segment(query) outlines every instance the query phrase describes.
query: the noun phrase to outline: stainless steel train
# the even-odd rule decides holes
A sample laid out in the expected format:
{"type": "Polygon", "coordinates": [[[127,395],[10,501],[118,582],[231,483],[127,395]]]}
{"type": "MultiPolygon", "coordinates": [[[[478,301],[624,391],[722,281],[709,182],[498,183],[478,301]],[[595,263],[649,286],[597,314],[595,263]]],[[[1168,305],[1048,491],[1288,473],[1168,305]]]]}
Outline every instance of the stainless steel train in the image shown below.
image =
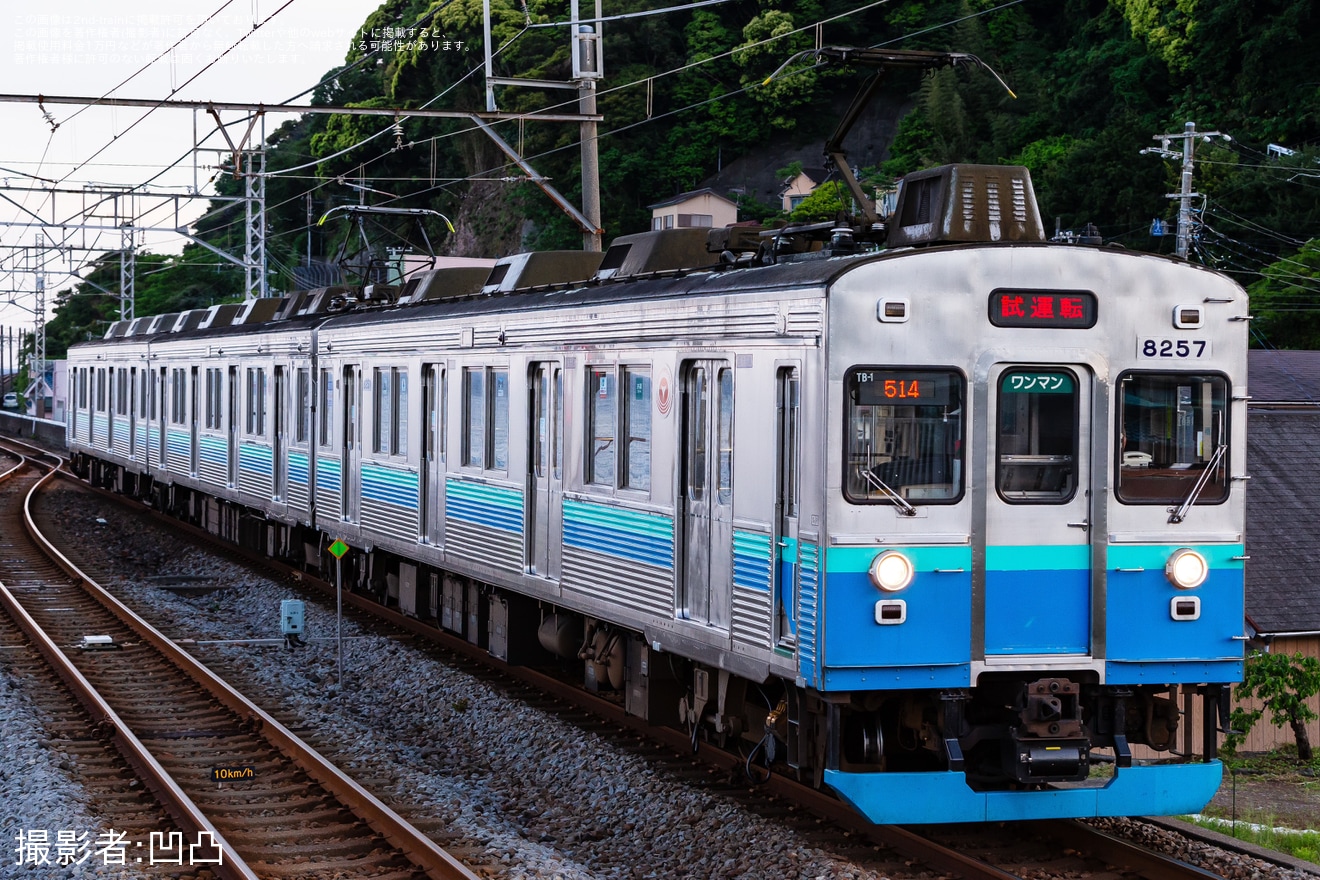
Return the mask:
{"type": "Polygon", "coordinates": [[[432,270],[397,288],[332,289],[115,324],[103,339],[72,348],[68,439],[77,471],[233,540],[329,572],[328,544],[343,540],[351,586],[518,663],[561,662],[634,713],[752,753],[758,762],[831,788],[877,824],[1190,812],[1202,807],[1220,783],[1215,730],[1222,701],[1242,673],[1247,296],[1234,281],[1185,261],[1117,249],[1046,242],[1026,169],[949,165],[907,177],[886,224],[659,231],[618,238],[605,254],[529,254],[500,260],[494,270],[432,270]],[[1204,702],[1201,761],[1186,756],[1188,694],[1204,702]]]}

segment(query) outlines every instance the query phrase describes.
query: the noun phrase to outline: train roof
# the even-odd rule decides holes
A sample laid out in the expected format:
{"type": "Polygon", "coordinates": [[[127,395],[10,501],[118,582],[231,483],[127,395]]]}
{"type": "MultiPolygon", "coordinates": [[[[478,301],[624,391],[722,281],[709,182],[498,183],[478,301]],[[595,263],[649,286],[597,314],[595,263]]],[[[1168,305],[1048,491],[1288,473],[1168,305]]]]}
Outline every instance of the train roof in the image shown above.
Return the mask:
{"type": "MultiPolygon", "coordinates": [[[[79,344],[85,346],[240,336],[252,333],[302,333],[313,327],[330,328],[453,316],[500,314],[608,303],[657,301],[677,296],[689,297],[752,294],[799,289],[825,292],[843,274],[867,263],[980,248],[1035,248],[1101,251],[1125,258],[1139,257],[1214,273],[1211,269],[1171,257],[1116,248],[1042,242],[984,242],[896,248],[878,252],[838,256],[804,254],[791,261],[762,266],[717,266],[694,270],[667,270],[643,276],[609,277],[501,291],[464,276],[457,295],[406,302],[352,301],[337,312],[322,308],[283,317],[303,304],[334,295],[350,297],[346,287],[300,293],[281,299],[256,300],[242,305],[231,323],[192,320],[190,313],[164,316],[161,321],[134,322],[134,333],[108,333],[105,339],[79,344]],[[256,316],[275,315],[275,320],[252,320],[256,316]]],[[[455,271],[440,268],[435,273],[455,271]]]]}

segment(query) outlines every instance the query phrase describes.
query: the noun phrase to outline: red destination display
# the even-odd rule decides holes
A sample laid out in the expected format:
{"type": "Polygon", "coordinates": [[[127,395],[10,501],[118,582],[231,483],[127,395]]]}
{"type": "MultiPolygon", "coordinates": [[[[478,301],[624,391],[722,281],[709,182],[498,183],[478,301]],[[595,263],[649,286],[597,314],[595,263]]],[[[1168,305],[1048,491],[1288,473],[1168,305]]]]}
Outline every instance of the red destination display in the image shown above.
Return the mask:
{"type": "Polygon", "coordinates": [[[1094,326],[1097,319],[1097,302],[1094,293],[1087,291],[1054,291],[998,289],[991,293],[989,303],[989,317],[992,324],[1001,327],[1067,328],[1084,329],[1094,326]]]}

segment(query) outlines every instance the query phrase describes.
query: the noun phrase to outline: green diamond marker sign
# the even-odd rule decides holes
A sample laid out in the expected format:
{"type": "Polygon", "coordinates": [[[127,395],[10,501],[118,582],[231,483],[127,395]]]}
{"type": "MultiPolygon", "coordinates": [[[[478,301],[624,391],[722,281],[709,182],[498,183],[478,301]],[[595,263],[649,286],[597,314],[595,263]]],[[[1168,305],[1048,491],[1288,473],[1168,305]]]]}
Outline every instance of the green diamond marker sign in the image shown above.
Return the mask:
{"type": "Polygon", "coordinates": [[[349,546],[341,540],[336,540],[328,548],[329,552],[337,559],[341,559],[345,553],[349,550],[349,546]]]}

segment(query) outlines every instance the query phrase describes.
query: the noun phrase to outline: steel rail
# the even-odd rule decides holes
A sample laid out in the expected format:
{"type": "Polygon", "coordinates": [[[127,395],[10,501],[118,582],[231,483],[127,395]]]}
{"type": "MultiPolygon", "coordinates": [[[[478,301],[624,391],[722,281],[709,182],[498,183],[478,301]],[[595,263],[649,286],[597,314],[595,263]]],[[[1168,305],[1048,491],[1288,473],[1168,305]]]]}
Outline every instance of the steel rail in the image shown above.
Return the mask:
{"type": "MultiPolygon", "coordinates": [[[[656,726],[636,716],[627,714],[622,707],[528,667],[510,665],[491,656],[486,650],[420,621],[387,608],[360,594],[343,592],[344,603],[375,616],[395,626],[492,667],[522,683],[584,708],[609,722],[631,730],[681,754],[692,749],[690,735],[674,729],[656,726]]],[[[934,869],[970,880],[1019,880],[1017,875],[945,847],[903,827],[873,825],[833,796],[774,773],[761,787],[769,792],[802,805],[805,809],[879,844],[890,847],[934,869]]],[[[743,771],[744,758],[702,742],[697,753],[703,761],[724,771],[743,771]]],[[[305,584],[334,596],[333,586],[302,572],[295,572],[305,584]]],[[[226,548],[266,565],[276,564],[271,559],[225,544],[226,548]]],[[[213,542],[216,536],[185,524],[195,534],[213,542]]],[[[174,526],[180,522],[166,518],[174,526]]]]}
{"type": "MultiPolygon", "coordinates": [[[[390,625],[493,668],[513,679],[592,712],[606,721],[628,729],[681,754],[691,750],[691,737],[681,731],[655,726],[624,711],[620,706],[527,667],[510,665],[491,656],[489,652],[432,625],[390,609],[362,594],[343,592],[344,604],[372,615],[390,625]]],[[[936,870],[972,880],[1018,880],[1015,874],[952,850],[901,826],[873,826],[832,796],[775,773],[761,787],[874,842],[892,848],[936,870]]],[[[1208,880],[1218,875],[1070,820],[1031,823],[1041,835],[1059,840],[1113,864],[1127,865],[1150,880],[1208,880]]],[[[284,565],[263,555],[219,540],[214,534],[104,490],[93,489],[151,514],[153,518],[259,565],[278,568],[306,585],[332,596],[333,586],[306,572],[284,565]]],[[[743,771],[744,759],[704,742],[697,747],[700,760],[724,771],[743,771]]],[[[87,484],[70,475],[64,475],[84,488],[87,484]]]]}
{"type": "MultiPolygon", "coordinates": [[[[281,723],[238,692],[117,599],[99,588],[93,595],[106,608],[231,711],[256,723],[257,732],[297,764],[316,782],[339,798],[351,811],[417,864],[432,880],[478,880],[477,876],[403,818],[314,750],[281,723]]],[[[65,556],[39,531],[31,512],[31,500],[40,487],[62,471],[54,469],[34,486],[25,503],[25,524],[29,534],[71,578],[95,585],[94,581],[65,556]]],[[[94,715],[111,720],[116,736],[123,736],[126,747],[151,756],[97,694],[94,715]]],[[[49,649],[59,655],[62,678],[66,664],[79,692],[94,690],[48,638],[49,649]]],[[[133,758],[134,765],[149,783],[166,772],[151,760],[138,767],[139,758],[133,758]]],[[[221,839],[193,804],[197,815],[180,824],[194,833],[191,822],[207,822],[203,827],[221,839]]],[[[256,873],[232,875],[257,880],[256,873]]],[[[5,595],[5,605],[15,604],[11,596],[5,595]]],[[[186,800],[187,796],[179,789],[178,796],[186,800]]]]}
{"type": "Polygon", "coordinates": [[[1058,820],[1049,822],[1028,823],[1045,836],[1058,840],[1080,851],[1111,864],[1126,867],[1151,880],[1221,880],[1219,875],[1175,858],[1146,849],[1134,843],[1073,820],[1058,820]]]}
{"type": "MultiPolygon", "coordinates": [[[[70,689],[78,701],[92,717],[94,725],[110,733],[108,738],[187,835],[200,841],[199,833],[207,833],[220,849],[221,862],[210,866],[223,880],[260,880],[259,876],[236,853],[203,812],[164,769],[144,745],[62,651],[36,623],[4,584],[0,584],[0,603],[32,642],[38,651],[70,689]]],[[[34,493],[58,472],[52,469],[35,483],[24,499],[24,523],[31,523],[29,506],[34,493]]],[[[28,461],[25,456],[19,467],[28,461]]]]}

